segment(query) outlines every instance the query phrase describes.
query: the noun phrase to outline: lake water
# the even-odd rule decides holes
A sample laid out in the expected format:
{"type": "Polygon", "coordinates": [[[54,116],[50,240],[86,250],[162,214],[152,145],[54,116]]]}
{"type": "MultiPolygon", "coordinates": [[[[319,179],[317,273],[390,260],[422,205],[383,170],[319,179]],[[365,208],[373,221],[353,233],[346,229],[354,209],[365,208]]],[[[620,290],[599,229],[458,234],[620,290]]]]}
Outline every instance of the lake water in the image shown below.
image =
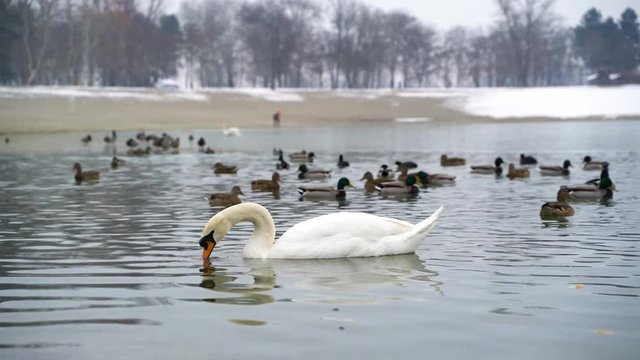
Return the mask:
{"type": "Polygon", "coordinates": [[[113,148],[102,145],[103,134],[93,134],[94,144],[82,146],[79,134],[20,135],[0,147],[0,359],[254,359],[387,359],[391,358],[522,359],[637,359],[640,349],[640,172],[639,121],[611,121],[598,122],[445,124],[439,123],[363,123],[337,128],[291,129],[244,129],[242,137],[223,137],[219,131],[193,130],[196,139],[203,135],[219,153],[205,156],[186,141],[187,131],[177,133],[183,142],[180,154],[137,158],[124,156],[124,141],[133,134],[120,132],[116,151],[129,162],[123,169],[109,169],[113,148]],[[198,241],[204,224],[218,209],[209,207],[205,197],[212,192],[227,191],[236,183],[245,191],[244,201],[258,202],[271,210],[279,235],[300,220],[341,210],[364,211],[417,223],[443,204],[446,208],[435,228],[413,255],[331,260],[263,261],[242,259],[242,246],[252,230],[250,224],[239,224],[214,251],[209,269],[203,267],[198,241]],[[275,163],[274,146],[289,152],[307,149],[317,153],[316,166],[333,167],[340,152],[353,164],[345,170],[334,169],[331,185],[344,175],[360,186],[348,192],[347,203],[299,201],[295,187],[301,183],[293,171],[283,172],[281,196],[251,192],[249,182],[258,178],[269,178],[275,163]],[[365,171],[376,172],[381,163],[391,164],[396,160],[412,160],[429,172],[443,172],[458,176],[456,185],[424,189],[417,198],[387,198],[365,193],[358,181],[365,171]],[[584,182],[600,174],[581,170],[579,163],[586,154],[611,162],[610,174],[618,189],[612,201],[574,204],[576,214],[567,221],[541,221],[537,214],[542,203],[553,199],[561,184],[584,182]],[[442,169],[438,161],[442,152],[467,158],[467,164],[491,163],[498,154],[511,163],[522,153],[534,154],[542,164],[560,164],[567,158],[575,164],[570,177],[542,177],[535,168],[530,179],[511,181],[503,177],[470,174],[467,166],[442,169]],[[75,185],[71,166],[80,161],[85,169],[101,169],[102,177],[98,183],[75,185]],[[216,160],[239,165],[239,175],[214,176],[210,168],[216,160]]]}

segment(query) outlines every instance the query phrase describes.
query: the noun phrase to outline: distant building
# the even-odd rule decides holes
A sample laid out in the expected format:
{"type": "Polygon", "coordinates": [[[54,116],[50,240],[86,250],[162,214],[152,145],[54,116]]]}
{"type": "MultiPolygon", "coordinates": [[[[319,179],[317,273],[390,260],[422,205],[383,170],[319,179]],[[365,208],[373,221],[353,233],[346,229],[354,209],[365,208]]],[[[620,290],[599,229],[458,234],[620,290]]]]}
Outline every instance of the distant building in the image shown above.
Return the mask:
{"type": "Polygon", "coordinates": [[[176,81],[172,79],[159,79],[156,84],[156,88],[170,90],[176,90],[180,89],[180,87],[176,81]]]}

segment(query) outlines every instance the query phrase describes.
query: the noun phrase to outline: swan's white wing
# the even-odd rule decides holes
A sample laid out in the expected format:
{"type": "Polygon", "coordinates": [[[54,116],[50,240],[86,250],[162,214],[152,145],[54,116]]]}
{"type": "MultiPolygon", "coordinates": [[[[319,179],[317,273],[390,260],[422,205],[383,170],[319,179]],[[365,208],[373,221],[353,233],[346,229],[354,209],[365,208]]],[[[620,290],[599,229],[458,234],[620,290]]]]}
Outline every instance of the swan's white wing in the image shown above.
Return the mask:
{"type": "Polygon", "coordinates": [[[287,231],[276,243],[269,253],[268,258],[328,258],[374,256],[406,253],[415,251],[413,224],[404,221],[362,213],[341,212],[317,217],[297,224],[287,231]]]}

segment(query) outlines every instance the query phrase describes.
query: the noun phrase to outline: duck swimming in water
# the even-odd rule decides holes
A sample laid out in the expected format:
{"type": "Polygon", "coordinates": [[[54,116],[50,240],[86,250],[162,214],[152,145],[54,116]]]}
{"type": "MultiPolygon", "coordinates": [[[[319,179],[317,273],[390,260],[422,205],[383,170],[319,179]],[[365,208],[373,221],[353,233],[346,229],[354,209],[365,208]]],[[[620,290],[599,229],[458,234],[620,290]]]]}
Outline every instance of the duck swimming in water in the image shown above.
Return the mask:
{"type": "Polygon", "coordinates": [[[557,201],[553,202],[547,202],[542,205],[539,215],[543,219],[544,219],[573,216],[574,214],[574,209],[566,202],[570,199],[573,198],[568,187],[564,186],[561,186],[557,193],[557,201]]]}
{"type": "Polygon", "coordinates": [[[541,175],[554,176],[568,176],[570,173],[569,167],[573,166],[572,165],[570,161],[571,160],[565,160],[562,166],[547,166],[541,165],[539,166],[541,175]]]}
{"type": "Polygon", "coordinates": [[[497,176],[501,175],[503,170],[501,166],[504,162],[501,157],[497,157],[494,162],[494,165],[471,165],[471,173],[480,174],[493,174],[497,176]]]}
{"type": "Polygon", "coordinates": [[[585,184],[576,184],[567,186],[573,198],[584,200],[592,200],[611,199],[616,188],[609,175],[608,167],[609,165],[607,161],[602,163],[603,168],[599,179],[595,181],[590,181],[585,184]]]}
{"type": "Polygon", "coordinates": [[[355,188],[351,183],[348,178],[343,177],[338,180],[337,189],[329,186],[319,186],[315,187],[301,186],[297,188],[301,198],[316,199],[321,199],[342,200],[346,199],[346,194],[345,187],[355,188]]]}

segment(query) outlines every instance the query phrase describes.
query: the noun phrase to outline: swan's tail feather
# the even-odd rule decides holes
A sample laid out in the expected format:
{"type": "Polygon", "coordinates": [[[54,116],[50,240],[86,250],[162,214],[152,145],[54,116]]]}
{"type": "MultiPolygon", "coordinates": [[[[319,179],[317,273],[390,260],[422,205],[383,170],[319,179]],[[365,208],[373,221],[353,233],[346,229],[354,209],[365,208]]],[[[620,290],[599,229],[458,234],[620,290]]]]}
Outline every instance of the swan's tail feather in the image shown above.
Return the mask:
{"type": "Polygon", "coordinates": [[[437,219],[444,209],[444,205],[441,205],[438,210],[437,210],[430,216],[426,219],[414,225],[414,229],[416,233],[428,233],[435,225],[437,219]]]}

